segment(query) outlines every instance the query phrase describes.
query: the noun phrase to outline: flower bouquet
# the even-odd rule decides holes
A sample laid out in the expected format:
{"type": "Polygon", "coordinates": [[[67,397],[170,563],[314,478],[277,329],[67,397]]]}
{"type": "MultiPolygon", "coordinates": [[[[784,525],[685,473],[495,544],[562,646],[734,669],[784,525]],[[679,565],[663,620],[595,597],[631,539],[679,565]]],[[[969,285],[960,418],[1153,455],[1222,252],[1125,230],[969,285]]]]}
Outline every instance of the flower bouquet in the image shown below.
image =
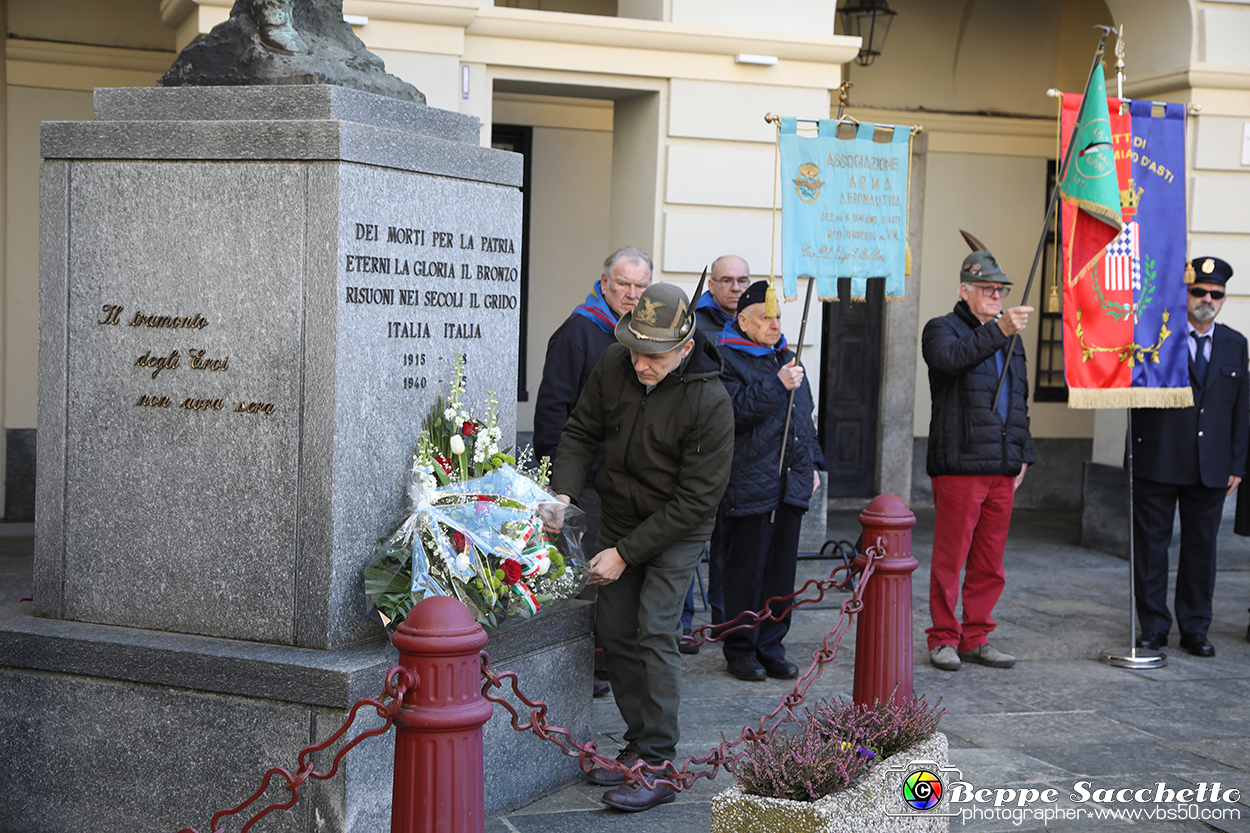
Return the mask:
{"type": "Polygon", "coordinates": [[[587,569],[581,546],[582,520],[580,511],[565,505],[544,489],[547,460],[532,473],[524,470],[527,453],[520,464],[500,446],[494,394],[489,397],[486,420],[475,420],[461,401],[464,388],[462,359],[456,358],[450,399],[437,398],[424,422],[411,472],[409,513],[388,538],[380,542],[375,560],[365,569],[365,591],[387,627],[401,620],[418,601],[433,594],[458,598],[489,632],[535,615],[577,595],[585,585],[587,569]]]}

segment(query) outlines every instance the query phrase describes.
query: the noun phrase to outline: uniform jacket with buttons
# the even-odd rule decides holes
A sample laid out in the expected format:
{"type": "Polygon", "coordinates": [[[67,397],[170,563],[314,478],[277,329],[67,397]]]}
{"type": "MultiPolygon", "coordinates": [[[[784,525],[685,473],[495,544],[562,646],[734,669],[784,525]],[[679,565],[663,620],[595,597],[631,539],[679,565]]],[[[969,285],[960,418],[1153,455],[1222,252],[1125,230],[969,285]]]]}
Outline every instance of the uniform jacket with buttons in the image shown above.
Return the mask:
{"type": "MultiPolygon", "coordinates": [[[[1185,409],[1133,409],[1131,413],[1132,469],[1134,476],[1168,484],[1189,485],[1201,484],[1211,488],[1226,488],[1230,475],[1243,476],[1250,446],[1250,387],[1247,383],[1248,357],[1246,337],[1231,328],[1216,322],[1205,379],[1196,378],[1191,361],[1190,375],[1195,404],[1185,409]]],[[[1185,337],[1182,327],[1178,335],[1185,337]]]]}
{"type": "Polygon", "coordinates": [[[922,355],[928,367],[932,406],[926,470],[931,477],[947,475],[1019,475],[1023,464],[1035,461],[1029,428],[1027,369],[1022,341],[1017,338],[1010,365],[1009,408],[1005,422],[992,402],[1000,378],[995,357],[1010,342],[995,320],[982,325],[964,300],[960,300],[951,313],[928,321],[922,335],[922,355]]]}

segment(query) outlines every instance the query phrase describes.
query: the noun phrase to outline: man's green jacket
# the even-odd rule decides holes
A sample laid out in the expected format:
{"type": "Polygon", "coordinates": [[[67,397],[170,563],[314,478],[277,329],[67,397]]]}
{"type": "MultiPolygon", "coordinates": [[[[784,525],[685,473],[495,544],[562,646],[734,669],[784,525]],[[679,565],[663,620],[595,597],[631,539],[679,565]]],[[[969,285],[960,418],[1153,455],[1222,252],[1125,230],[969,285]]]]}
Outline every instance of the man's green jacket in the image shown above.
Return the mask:
{"type": "MultiPolygon", "coordinates": [[[[633,370],[629,350],[618,343],[608,348],[594,368],[564,429],[549,485],[553,492],[577,498],[600,442],[604,442],[604,460],[594,482],[602,507],[602,539],[630,565],[641,565],[679,541],[710,538],[717,507],[727,484],[733,459],[734,419],[731,401],[719,377],[722,365],[720,356],[702,333],[695,332],[695,346],[685,361],[648,392],[633,370]]],[[[596,542],[587,542],[587,557],[597,552],[596,542]]]]}

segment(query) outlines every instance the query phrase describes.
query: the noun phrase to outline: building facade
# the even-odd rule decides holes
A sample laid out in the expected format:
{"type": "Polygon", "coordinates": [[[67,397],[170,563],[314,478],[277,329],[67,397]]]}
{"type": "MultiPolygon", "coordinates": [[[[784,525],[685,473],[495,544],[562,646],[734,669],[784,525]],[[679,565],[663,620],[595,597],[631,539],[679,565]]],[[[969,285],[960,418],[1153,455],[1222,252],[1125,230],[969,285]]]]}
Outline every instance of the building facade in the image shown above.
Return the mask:
{"type": "MultiPolygon", "coordinates": [[[[838,472],[833,492],[854,499],[885,491],[925,500],[924,445],[928,427],[928,388],[917,335],[925,320],[948,310],[957,296],[957,270],[967,248],[957,230],[966,228],[988,244],[1012,277],[1026,277],[1045,212],[1049,174],[1056,158],[1055,101],[1046,90],[1081,91],[1097,39],[1095,23],[1125,26],[1127,97],[1194,104],[1188,126],[1190,252],[1219,255],[1250,276],[1250,216],[1241,209],[1250,186],[1250,0],[891,0],[897,15],[881,56],[870,67],[854,64],[859,40],[837,33],[835,0],[344,0],[343,9],[359,36],[393,73],[422,89],[431,105],[479,116],[482,142],[523,152],[527,159],[526,301],[518,378],[518,430],[530,429],[547,338],[596,280],[605,253],[632,244],[652,253],[657,277],[693,288],[703,267],[719,254],[740,253],[759,277],[779,269],[779,225],[774,225],[775,131],[765,113],[828,118],[836,109],[839,83],[852,81],[848,112],[863,120],[925,127],[914,148],[911,214],[913,268],[904,302],[829,306],[812,312],[803,356],[815,383],[826,450],[838,472]]],[[[7,27],[0,187],[4,189],[0,387],[6,520],[33,518],[37,359],[39,122],[90,119],[92,88],[154,85],[182,47],[229,16],[233,0],[0,0],[7,27]]],[[[1074,507],[1084,460],[1118,463],[1123,441],[1123,413],[1068,410],[1053,373],[1031,406],[1042,463],[1021,494],[1021,503],[1074,507]]],[[[1222,321],[1250,332],[1250,284],[1234,279],[1222,321]]],[[[1026,333],[1034,375],[1047,351],[1041,321],[1026,333]]],[[[797,338],[802,303],[783,305],[786,333],[797,338]]],[[[1029,303],[1043,310],[1046,280],[1039,280],[1029,303]]]]}

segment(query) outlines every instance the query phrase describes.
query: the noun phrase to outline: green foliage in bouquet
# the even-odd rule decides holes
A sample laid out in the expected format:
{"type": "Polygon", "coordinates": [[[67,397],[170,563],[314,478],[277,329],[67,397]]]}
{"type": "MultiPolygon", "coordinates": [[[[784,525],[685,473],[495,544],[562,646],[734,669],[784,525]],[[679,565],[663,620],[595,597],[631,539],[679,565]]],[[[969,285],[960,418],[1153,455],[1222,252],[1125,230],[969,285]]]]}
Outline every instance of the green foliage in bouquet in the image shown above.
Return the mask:
{"type": "Polygon", "coordinates": [[[586,570],[581,554],[578,514],[544,490],[548,473],[546,457],[533,473],[524,470],[530,452],[522,453],[521,470],[513,467],[517,460],[500,447],[495,394],[488,395],[486,420],[475,420],[462,402],[464,387],[462,357],[455,358],[450,398],[438,397],[424,419],[412,465],[409,515],[378,545],[376,558],[364,572],[365,591],[387,625],[403,618],[416,602],[432,594],[457,597],[488,630],[496,630],[511,618],[528,618],[547,606],[575,596],[585,584],[586,570]]]}

